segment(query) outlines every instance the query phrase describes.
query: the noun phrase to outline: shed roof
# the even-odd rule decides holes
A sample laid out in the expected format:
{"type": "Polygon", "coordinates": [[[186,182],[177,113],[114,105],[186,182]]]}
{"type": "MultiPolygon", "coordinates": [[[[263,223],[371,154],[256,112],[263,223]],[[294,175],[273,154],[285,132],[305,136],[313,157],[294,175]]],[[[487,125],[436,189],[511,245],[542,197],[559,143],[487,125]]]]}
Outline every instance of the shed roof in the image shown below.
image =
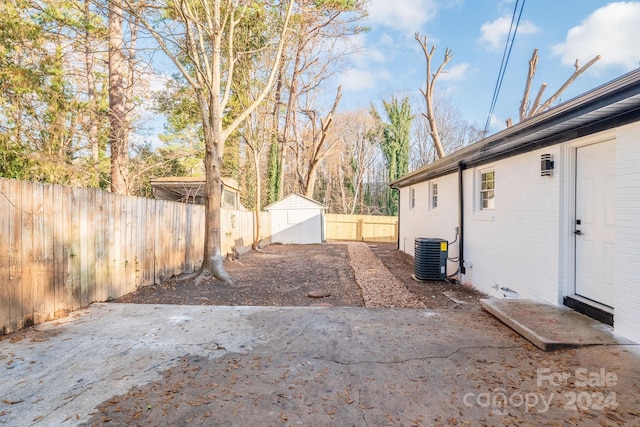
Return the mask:
{"type": "Polygon", "coordinates": [[[327,209],[328,207],[323,204],[305,196],[294,192],[271,204],[263,208],[266,210],[279,209],[284,209],[295,208],[295,206],[292,206],[290,202],[296,199],[303,203],[298,206],[298,208],[310,208],[327,209]]]}
{"type": "Polygon", "coordinates": [[[634,122],[640,121],[640,68],[639,68],[535,116],[459,150],[437,161],[414,171],[392,182],[391,187],[400,188],[448,174],[462,168],[472,167],[581,137],[634,122]]]}
{"type": "MultiPolygon", "coordinates": [[[[150,181],[155,199],[177,201],[204,199],[205,177],[160,177],[150,181]]],[[[236,180],[232,178],[224,177],[222,179],[224,187],[233,192],[239,192],[239,186],[236,180]]]]}

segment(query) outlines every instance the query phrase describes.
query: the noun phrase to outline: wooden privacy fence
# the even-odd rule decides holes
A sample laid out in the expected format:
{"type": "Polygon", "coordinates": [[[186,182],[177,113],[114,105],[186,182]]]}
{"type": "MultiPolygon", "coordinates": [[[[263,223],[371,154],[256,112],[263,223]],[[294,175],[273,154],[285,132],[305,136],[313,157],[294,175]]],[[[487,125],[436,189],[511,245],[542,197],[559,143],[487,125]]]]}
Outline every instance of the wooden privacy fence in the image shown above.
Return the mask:
{"type": "Polygon", "coordinates": [[[393,242],[397,241],[398,218],[393,216],[357,215],[333,214],[325,214],[326,228],[326,240],[350,240],[361,241],[384,242],[393,242]]]}
{"type": "MultiPolygon", "coordinates": [[[[77,188],[10,180],[0,178],[0,335],[37,323],[60,316],[95,301],[105,301],[131,292],[142,286],[153,284],[171,276],[195,271],[202,264],[205,219],[203,206],[134,197],[127,197],[95,189],[77,188]]],[[[223,233],[222,252],[230,251],[233,246],[241,253],[250,248],[253,232],[252,212],[244,212],[221,210],[221,220],[223,233]]],[[[268,221],[264,220],[263,227],[268,227],[268,221]]]]}
{"type": "MultiPolygon", "coordinates": [[[[250,251],[253,241],[255,222],[255,215],[254,211],[244,211],[221,209],[221,228],[223,232],[221,246],[221,254],[229,254],[234,249],[241,254],[250,251]]],[[[260,228],[261,244],[264,245],[271,243],[271,224],[269,212],[260,212],[260,228]]],[[[204,233],[204,228],[202,228],[202,233],[204,233]]]]}

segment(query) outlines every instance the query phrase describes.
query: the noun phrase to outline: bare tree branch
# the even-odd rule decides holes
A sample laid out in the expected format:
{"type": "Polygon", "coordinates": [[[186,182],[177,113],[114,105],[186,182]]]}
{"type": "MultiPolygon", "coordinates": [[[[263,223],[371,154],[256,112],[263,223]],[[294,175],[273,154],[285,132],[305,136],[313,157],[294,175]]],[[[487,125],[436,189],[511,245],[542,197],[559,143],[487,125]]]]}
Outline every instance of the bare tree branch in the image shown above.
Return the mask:
{"type": "Polygon", "coordinates": [[[601,55],[597,55],[586,64],[583,67],[579,68],[578,60],[576,60],[575,65],[576,70],[574,72],[564,84],[533,114],[537,114],[546,110],[578,77],[599,60],[601,59],[601,55]]]}
{"type": "Polygon", "coordinates": [[[528,102],[528,98],[533,79],[537,68],[538,56],[538,49],[534,49],[531,59],[529,61],[529,70],[526,84],[523,97],[520,105],[519,116],[520,121],[524,120],[527,115],[528,102]]]}
{"type": "Polygon", "coordinates": [[[435,117],[435,112],[433,104],[433,95],[435,91],[435,84],[437,79],[443,71],[445,67],[453,57],[451,50],[446,47],[443,61],[432,76],[431,71],[431,67],[434,54],[436,50],[436,46],[432,45],[431,49],[428,49],[428,39],[426,35],[422,36],[416,32],[415,38],[421,46],[426,60],[426,84],[424,90],[420,89],[426,103],[427,109],[425,116],[429,124],[430,130],[430,134],[437,152],[439,158],[443,158],[445,154],[444,148],[439,134],[435,117]]]}

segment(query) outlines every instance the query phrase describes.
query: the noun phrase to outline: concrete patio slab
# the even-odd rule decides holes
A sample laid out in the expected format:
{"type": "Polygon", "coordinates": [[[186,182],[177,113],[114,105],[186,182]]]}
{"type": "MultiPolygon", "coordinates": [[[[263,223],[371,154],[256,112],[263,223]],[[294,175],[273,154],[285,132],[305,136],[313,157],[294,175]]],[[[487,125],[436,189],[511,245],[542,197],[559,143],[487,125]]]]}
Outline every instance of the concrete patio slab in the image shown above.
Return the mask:
{"type": "Polygon", "coordinates": [[[640,347],[633,345],[595,346],[549,353],[542,352],[481,309],[453,310],[284,307],[229,307],[168,305],[94,304],[67,317],[0,338],[0,426],[203,425],[247,426],[338,425],[368,426],[381,425],[581,425],[632,425],[640,416],[640,347]],[[597,383],[584,384],[583,378],[598,377],[597,383]]]}
{"type": "Polygon", "coordinates": [[[621,339],[613,336],[613,328],[577,312],[567,307],[559,307],[537,301],[522,299],[484,299],[480,301],[483,308],[542,350],[547,351],[563,348],[598,345],[622,344],[621,339]]]}

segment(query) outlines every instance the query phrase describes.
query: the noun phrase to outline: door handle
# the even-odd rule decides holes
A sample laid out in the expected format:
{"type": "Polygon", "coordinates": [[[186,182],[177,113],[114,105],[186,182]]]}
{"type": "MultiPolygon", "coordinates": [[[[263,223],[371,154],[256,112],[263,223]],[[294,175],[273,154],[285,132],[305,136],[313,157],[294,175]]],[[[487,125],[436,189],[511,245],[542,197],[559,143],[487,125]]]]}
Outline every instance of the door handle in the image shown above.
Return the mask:
{"type": "Polygon", "coordinates": [[[578,235],[582,235],[582,234],[581,230],[577,230],[573,232],[575,233],[574,234],[578,235]]]}

